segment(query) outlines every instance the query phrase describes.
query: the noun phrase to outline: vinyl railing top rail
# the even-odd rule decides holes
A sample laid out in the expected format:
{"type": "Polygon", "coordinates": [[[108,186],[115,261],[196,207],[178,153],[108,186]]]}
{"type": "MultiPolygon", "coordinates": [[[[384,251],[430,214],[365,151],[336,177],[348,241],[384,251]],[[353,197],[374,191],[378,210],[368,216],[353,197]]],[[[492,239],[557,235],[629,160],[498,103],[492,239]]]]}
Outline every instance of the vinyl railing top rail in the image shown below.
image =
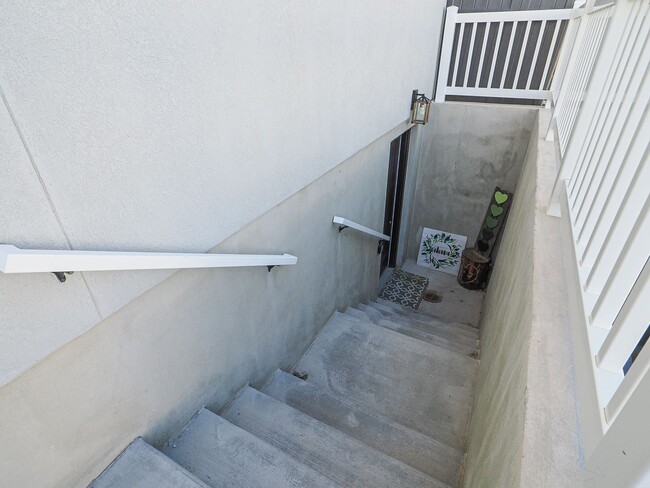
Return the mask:
{"type": "Polygon", "coordinates": [[[342,217],[338,216],[334,216],[332,222],[339,225],[343,228],[350,228],[365,234],[372,236],[381,240],[390,241],[390,236],[384,234],[352,221],[342,217]]]}
{"type": "Polygon", "coordinates": [[[70,272],[75,271],[141,270],[200,268],[239,267],[296,265],[297,257],[289,254],[275,255],[187,253],[137,252],[88,251],[66,250],[35,250],[21,249],[11,245],[0,245],[0,271],[4,273],[70,272]]]}
{"type": "Polygon", "coordinates": [[[568,21],[582,14],[583,9],[561,9],[458,13],[458,6],[447,7],[436,89],[435,102],[444,102],[448,96],[502,98],[537,100],[550,100],[553,79],[556,74],[555,66],[564,38],[564,27],[568,21]]]}
{"type": "Polygon", "coordinates": [[[526,21],[559,20],[567,20],[579,14],[572,9],[550,9],[546,10],[525,10],[503,11],[456,13],[456,23],[475,22],[503,22],[526,21]]]}

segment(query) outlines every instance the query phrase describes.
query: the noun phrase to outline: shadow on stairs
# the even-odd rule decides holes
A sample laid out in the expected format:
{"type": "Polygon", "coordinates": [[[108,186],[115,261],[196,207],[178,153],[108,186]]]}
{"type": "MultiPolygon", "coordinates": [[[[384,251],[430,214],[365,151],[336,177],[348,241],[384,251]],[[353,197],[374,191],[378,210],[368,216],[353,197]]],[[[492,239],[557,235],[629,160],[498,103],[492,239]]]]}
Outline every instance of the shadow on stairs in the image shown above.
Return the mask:
{"type": "Polygon", "coordinates": [[[95,488],[238,487],[427,487],[446,488],[458,486],[464,457],[464,449],[477,369],[478,330],[463,324],[445,322],[436,317],[380,300],[334,314],[291,373],[277,371],[261,390],[245,387],[219,415],[206,409],[197,413],[179,434],[159,452],[138,437],[90,486],[95,488]]]}

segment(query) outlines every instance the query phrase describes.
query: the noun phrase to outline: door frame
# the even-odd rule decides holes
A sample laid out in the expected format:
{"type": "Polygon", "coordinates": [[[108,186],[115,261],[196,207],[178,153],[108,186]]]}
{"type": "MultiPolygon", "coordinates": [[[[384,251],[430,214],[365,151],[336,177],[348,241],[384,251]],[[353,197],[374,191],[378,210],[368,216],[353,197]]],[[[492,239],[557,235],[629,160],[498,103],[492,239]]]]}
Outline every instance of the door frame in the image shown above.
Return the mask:
{"type": "Polygon", "coordinates": [[[393,140],[390,145],[386,195],[383,232],[391,237],[390,241],[382,246],[380,269],[380,275],[389,267],[394,268],[396,265],[404,203],[404,197],[408,163],[409,150],[411,139],[411,127],[393,140]]]}

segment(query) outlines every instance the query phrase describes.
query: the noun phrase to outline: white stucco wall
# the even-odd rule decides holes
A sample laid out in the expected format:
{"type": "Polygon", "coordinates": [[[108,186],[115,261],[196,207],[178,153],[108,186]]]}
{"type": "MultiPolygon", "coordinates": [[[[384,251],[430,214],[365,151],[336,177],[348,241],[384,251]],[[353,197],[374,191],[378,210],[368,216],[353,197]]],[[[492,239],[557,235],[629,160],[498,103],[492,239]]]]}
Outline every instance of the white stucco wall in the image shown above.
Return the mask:
{"type": "Polygon", "coordinates": [[[334,215],[342,215],[376,229],[382,226],[390,141],[408,126],[404,123],[221,243],[214,252],[253,252],[261,239],[269,252],[287,251],[299,256],[298,265],[273,269],[270,273],[264,268],[185,270],[176,273],[0,389],[0,487],[74,488],[87,486],[134,437],[140,435],[158,447],[182,427],[204,404],[219,410],[247,382],[259,387],[277,367],[288,369],[297,361],[334,311],[376,295],[379,271],[377,240],[349,230],[341,233],[331,221],[334,215]]]}
{"type": "MultiPolygon", "coordinates": [[[[440,0],[343,1],[249,1],[17,2],[0,0],[0,241],[28,248],[131,250],[206,251],[407,119],[412,89],[432,93],[444,3],[440,0]]],[[[169,272],[104,272],[76,274],[62,286],[50,275],[0,276],[0,386],[165,278],[169,272]]],[[[250,251],[269,252],[264,238],[250,251]]]]}

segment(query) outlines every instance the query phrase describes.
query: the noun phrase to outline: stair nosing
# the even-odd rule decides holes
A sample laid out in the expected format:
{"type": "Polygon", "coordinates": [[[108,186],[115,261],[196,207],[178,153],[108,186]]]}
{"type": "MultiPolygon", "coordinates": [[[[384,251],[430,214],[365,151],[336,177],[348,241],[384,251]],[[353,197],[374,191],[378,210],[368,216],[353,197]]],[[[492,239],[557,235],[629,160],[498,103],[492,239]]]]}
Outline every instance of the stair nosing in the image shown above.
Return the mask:
{"type": "MultiPolygon", "coordinates": [[[[200,415],[206,415],[217,418],[226,423],[236,431],[240,431],[247,437],[262,445],[267,449],[276,454],[279,455],[279,459],[287,457],[291,462],[304,467],[306,471],[314,472],[319,477],[325,479],[333,486],[339,486],[335,481],[302,462],[300,460],[264,439],[259,437],[234,423],[232,421],[208,408],[204,407],[194,414],[191,419],[177,435],[172,438],[166,443],[162,454],[166,456],[173,462],[180,466],[205,485],[205,488],[211,488],[211,485],[204,482],[179,462],[170,457],[165,451],[172,449],[176,449],[176,441],[181,438],[186,429],[190,428],[192,421],[200,415]]],[[[251,386],[247,385],[238,390],[238,393],[228,405],[232,404],[242,394],[248,389],[253,389],[251,386]]]]}
{"type": "MultiPolygon", "coordinates": [[[[343,396],[322,389],[319,385],[294,377],[289,373],[282,370],[277,370],[272,377],[272,379],[280,375],[284,375],[290,380],[302,381],[313,391],[330,398],[339,403],[346,409],[370,417],[380,424],[385,424],[401,432],[404,436],[413,440],[418,439],[432,443],[436,446],[436,451],[427,452],[431,457],[435,457],[434,452],[443,452],[441,461],[457,463],[454,474],[456,478],[454,485],[460,478],[461,467],[466,453],[447,444],[443,441],[407,426],[367,406],[343,396]]],[[[428,473],[404,460],[380,449],[353,435],[326,421],[319,418],[304,410],[298,405],[286,401],[286,398],[279,398],[268,391],[270,383],[260,390],[263,393],[329,426],[334,429],[338,430],[362,443],[399,461],[428,476],[445,483],[449,481],[444,481],[432,474],[428,473]]]]}
{"type": "MultiPolygon", "coordinates": [[[[378,320],[383,320],[394,324],[399,327],[412,330],[427,336],[433,336],[450,343],[469,348],[477,351],[479,342],[478,338],[474,338],[464,335],[454,337],[445,335],[445,333],[453,335],[454,331],[443,327],[426,324],[422,324],[423,328],[406,321],[403,322],[399,320],[399,317],[382,315],[378,320]],[[433,330],[424,330],[429,328],[433,330]]],[[[366,311],[357,309],[350,307],[345,314],[361,321],[367,321],[421,340],[420,338],[392,328],[380,323],[369,316],[366,311]],[[365,314],[369,318],[363,319],[349,313],[349,310],[354,310],[365,314]]],[[[440,347],[445,347],[442,343],[440,347]]]]}
{"type": "MultiPolygon", "coordinates": [[[[446,348],[441,345],[431,343],[390,328],[381,326],[382,325],[369,321],[362,321],[356,320],[352,317],[340,312],[335,312],[332,317],[336,317],[348,321],[367,325],[378,328],[383,331],[385,331],[390,334],[398,334],[399,337],[406,338],[407,340],[416,341],[429,347],[430,348],[435,349],[440,348],[461,358],[472,361],[478,365],[478,360],[462,353],[446,348]]],[[[307,355],[306,352],[303,357],[307,355]]]]}
{"type": "MultiPolygon", "coordinates": [[[[329,431],[346,439],[353,444],[363,445],[365,449],[369,450],[375,455],[381,458],[386,458],[390,460],[408,471],[413,471],[437,484],[442,488],[451,488],[449,485],[424,473],[423,472],[396,459],[374,448],[323,422],[289,405],[288,405],[261,391],[251,387],[246,387],[245,391],[251,391],[261,395],[282,406],[281,408],[287,408],[308,419],[324,430],[329,431]]],[[[318,469],[295,457],[293,453],[282,449],[285,453],[314,470],[321,472],[318,469]]],[[[259,438],[263,441],[267,442],[265,438],[261,438],[256,434],[251,432],[235,423],[235,425],[249,432],[259,438]]],[[[320,473],[331,479],[336,483],[340,483],[337,479],[332,478],[326,473],[320,473]]],[[[230,421],[229,417],[223,416],[226,420],[230,421]]],[[[281,447],[276,446],[279,450],[281,447]]]]}

